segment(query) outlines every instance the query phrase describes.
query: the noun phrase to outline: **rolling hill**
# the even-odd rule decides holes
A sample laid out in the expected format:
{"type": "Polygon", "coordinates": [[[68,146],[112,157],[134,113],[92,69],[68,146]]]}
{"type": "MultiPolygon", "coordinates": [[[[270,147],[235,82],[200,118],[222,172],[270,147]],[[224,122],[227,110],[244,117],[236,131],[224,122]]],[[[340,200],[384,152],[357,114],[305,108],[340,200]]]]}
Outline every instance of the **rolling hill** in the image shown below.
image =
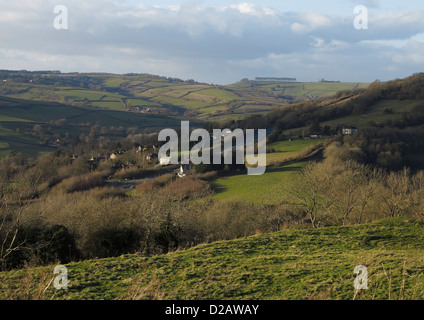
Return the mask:
{"type": "Polygon", "coordinates": [[[230,241],[223,241],[202,245],[186,250],[159,256],[146,257],[137,255],[127,255],[115,258],[92,260],[67,264],[69,286],[67,290],[56,290],[52,284],[54,266],[19,270],[0,273],[0,299],[49,299],[108,300],[112,299],[212,300],[250,299],[255,300],[319,300],[331,299],[350,300],[354,299],[379,300],[424,299],[423,265],[424,261],[423,246],[424,224],[400,217],[356,226],[300,230],[295,229],[230,241]],[[368,290],[354,290],[354,268],[361,264],[368,268],[368,290]]]}
{"type": "MultiPolygon", "coordinates": [[[[188,198],[167,202],[159,194],[185,188],[181,180],[179,186],[153,190],[152,196],[159,196],[158,208],[148,204],[144,211],[138,208],[130,194],[121,194],[115,199],[93,188],[91,198],[86,198],[87,193],[65,195],[61,198],[30,198],[33,210],[50,211],[52,221],[56,221],[55,201],[62,200],[67,218],[75,212],[91,219],[99,212],[106,214],[101,220],[92,220],[106,223],[110,213],[102,208],[116,206],[118,213],[128,219],[128,211],[118,212],[125,204],[138,219],[127,222],[144,224],[138,215],[152,212],[154,219],[145,224],[149,229],[155,222],[161,232],[146,231],[146,235],[158,243],[172,234],[173,225],[168,208],[183,208],[190,203],[206,207],[216,202],[215,213],[232,201],[247,205],[230,207],[222,219],[226,226],[240,220],[231,220],[238,214],[245,220],[245,211],[233,212],[231,208],[245,208],[252,202],[250,219],[257,221],[259,211],[279,210],[278,187],[295,179],[315,151],[321,150],[326,138],[339,144],[338,148],[347,152],[364,149],[362,155],[373,156],[374,151],[386,161],[395,152],[402,162],[413,149],[418,157],[422,149],[420,139],[424,115],[422,107],[424,74],[385,83],[375,83],[360,89],[358,84],[317,83],[316,92],[321,90],[322,98],[306,97],[303,90],[293,88],[291,101],[282,97],[277,83],[242,82],[225,87],[144,75],[89,75],[54,74],[32,79],[31,88],[18,91],[23,84],[21,74],[14,83],[13,76],[3,83],[2,92],[9,97],[0,97],[0,152],[6,153],[14,148],[39,154],[58,148],[51,139],[57,133],[59,142],[69,136],[90,135],[94,126],[102,138],[119,139],[130,133],[177,126],[182,118],[199,121],[230,118],[237,119],[237,111],[245,117],[240,126],[265,126],[273,129],[268,144],[268,170],[264,175],[255,177],[233,172],[213,173],[195,186],[212,186],[214,192],[204,193],[205,199],[188,198]],[[355,126],[360,129],[357,135],[343,137],[339,129],[345,125],[355,126]],[[264,115],[253,109],[242,109],[252,102],[272,110],[264,115]],[[82,197],[80,210],[74,208],[72,197],[82,197]],[[215,106],[219,112],[201,114],[197,111],[215,106]],[[311,133],[322,134],[324,139],[308,138],[311,133]],[[67,96],[60,102],[59,94],[66,91],[74,96],[67,96]],[[159,222],[156,209],[160,209],[165,220],[159,222]],[[41,91],[50,86],[59,90],[49,93],[41,91]],[[108,105],[115,102],[122,103],[120,108],[108,105]],[[325,93],[322,85],[332,86],[325,93]],[[225,103],[225,110],[214,103],[225,103]],[[85,205],[93,210],[86,214],[85,205]],[[330,94],[330,90],[338,90],[337,94],[330,94]]],[[[368,224],[314,229],[307,229],[309,222],[301,220],[294,219],[289,229],[275,233],[258,234],[261,226],[257,225],[249,234],[257,236],[227,241],[212,242],[210,235],[200,241],[179,246],[180,251],[153,256],[138,254],[126,255],[104,259],[86,260],[67,264],[70,285],[68,290],[57,291],[52,286],[54,266],[31,268],[0,272],[0,299],[155,299],[173,300],[244,299],[424,299],[423,264],[423,224],[412,219],[400,217],[372,222],[368,224]],[[363,291],[354,291],[354,268],[359,265],[368,267],[370,288],[363,291]]],[[[119,241],[131,229],[114,230],[122,224],[114,222],[99,229],[119,241]]],[[[97,247],[88,245],[96,241],[84,241],[78,244],[90,254],[84,258],[96,257],[97,247]]],[[[111,244],[72,220],[71,226],[83,229],[106,248],[111,244]]],[[[213,226],[218,222],[200,211],[193,210],[213,226]]],[[[244,234],[229,234],[217,239],[234,239],[244,234]]],[[[263,216],[267,223],[274,224],[273,217],[263,216]]],[[[49,196],[50,188],[48,180],[43,189],[49,196]]],[[[142,205],[147,194],[142,192],[139,200],[142,205]]],[[[72,171],[59,171],[70,174],[66,179],[73,179],[72,171]]],[[[198,231],[189,241],[198,241],[198,231]]],[[[421,203],[411,195],[411,202],[421,203]]],[[[187,216],[181,215],[181,221],[186,222],[187,216]]],[[[357,157],[366,163],[371,159],[357,157]]],[[[280,228],[264,230],[272,232],[280,228]]],[[[380,190],[387,191],[385,184],[380,190]]]]}
{"type": "Polygon", "coordinates": [[[146,130],[156,131],[165,128],[172,128],[180,126],[180,120],[176,117],[154,114],[133,113],[128,111],[122,111],[103,109],[98,109],[88,106],[81,106],[67,105],[55,102],[49,102],[17,99],[8,97],[0,97],[0,156],[15,150],[34,156],[47,152],[54,152],[61,144],[56,142],[57,138],[65,140],[68,135],[76,137],[82,134],[88,135],[94,125],[110,129],[103,136],[113,139],[120,136],[125,138],[129,128],[136,128],[134,132],[142,132],[146,130]],[[39,126],[41,131],[38,136],[34,134],[34,126],[39,126]],[[117,135],[111,128],[118,128],[124,135],[117,135]]]}
{"type": "Polygon", "coordinates": [[[146,129],[156,130],[167,127],[175,127],[178,119],[191,119],[191,121],[213,121],[241,119],[250,114],[264,114],[269,111],[299,101],[313,99],[308,93],[314,92],[314,97],[332,95],[341,90],[350,90],[368,84],[338,83],[293,83],[246,81],[226,86],[198,83],[193,80],[184,81],[180,79],[162,77],[146,74],[131,74],[121,75],[97,73],[90,74],[46,72],[8,71],[2,70],[0,74],[0,155],[4,156],[14,149],[31,155],[37,155],[56,150],[61,143],[56,143],[58,138],[63,143],[67,142],[66,134],[73,136],[88,135],[92,126],[123,128],[119,133],[113,131],[103,136],[107,138],[123,137],[122,133],[129,129],[133,132],[146,132],[146,129]],[[41,125],[44,135],[37,138],[32,132],[35,125],[41,125]]]}
{"type": "Polygon", "coordinates": [[[97,108],[116,110],[128,110],[136,112],[176,115],[202,119],[215,119],[240,118],[249,113],[264,113],[275,108],[291,103],[318,97],[330,96],[341,90],[349,90],[365,87],[369,84],[355,83],[288,83],[276,82],[244,81],[230,85],[219,85],[198,83],[193,80],[185,80],[157,76],[146,74],[129,74],[123,75],[109,74],[41,73],[2,71],[0,75],[0,95],[29,100],[51,101],[80,106],[91,106],[97,108]]]}

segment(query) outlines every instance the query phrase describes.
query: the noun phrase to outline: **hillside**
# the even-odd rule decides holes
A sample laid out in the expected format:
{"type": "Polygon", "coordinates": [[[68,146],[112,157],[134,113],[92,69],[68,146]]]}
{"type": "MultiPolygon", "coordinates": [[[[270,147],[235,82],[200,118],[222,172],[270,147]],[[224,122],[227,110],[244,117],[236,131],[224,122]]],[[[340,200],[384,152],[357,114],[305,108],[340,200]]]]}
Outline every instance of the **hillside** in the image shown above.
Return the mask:
{"type": "Polygon", "coordinates": [[[129,74],[125,75],[105,74],[77,74],[47,73],[15,72],[0,72],[0,95],[23,99],[58,102],[71,105],[82,106],[90,106],[96,108],[112,110],[125,110],[137,113],[145,113],[202,118],[203,119],[231,114],[240,115],[251,112],[266,112],[275,107],[286,104],[287,100],[281,99],[260,91],[230,89],[224,86],[200,83],[190,80],[185,81],[178,79],[162,77],[146,74],[129,74]]]}
{"type": "Polygon", "coordinates": [[[267,116],[267,121],[272,123],[275,127],[274,133],[283,133],[287,136],[310,136],[312,123],[314,133],[322,133],[327,135],[340,133],[340,129],[344,126],[354,126],[358,128],[366,127],[369,123],[383,124],[389,121],[394,121],[414,112],[418,113],[422,108],[424,73],[420,73],[413,76],[386,82],[375,82],[369,85],[340,91],[333,95],[299,103],[272,110],[267,116]]]}
{"type": "Polygon", "coordinates": [[[56,291],[52,286],[53,266],[0,273],[0,299],[163,299],[167,300],[244,299],[264,300],[271,299],[368,299],[424,299],[424,250],[424,224],[400,217],[356,226],[298,230],[289,230],[230,241],[223,241],[202,245],[186,250],[158,256],[146,257],[135,255],[127,255],[116,258],[93,260],[68,264],[69,290],[56,291]],[[353,286],[354,278],[353,269],[359,265],[365,265],[368,269],[368,290],[355,291],[353,286]]]}
{"type": "Polygon", "coordinates": [[[104,109],[98,109],[88,106],[67,105],[62,103],[25,100],[0,96],[0,156],[4,156],[12,150],[16,150],[34,156],[48,152],[56,151],[59,146],[71,144],[73,138],[79,137],[83,134],[88,137],[93,127],[97,130],[96,134],[108,139],[125,138],[128,134],[155,131],[165,128],[171,128],[180,126],[180,119],[175,117],[156,114],[146,114],[104,109]]]}
{"type": "Polygon", "coordinates": [[[71,105],[86,106],[111,110],[126,110],[141,113],[151,113],[178,116],[193,117],[206,120],[243,118],[243,115],[251,113],[263,113],[286,104],[313,98],[333,95],[339,91],[365,87],[369,84],[349,83],[291,83],[250,81],[227,85],[219,85],[200,83],[194,81],[163,77],[146,74],[128,74],[124,75],[93,73],[94,74],[0,71],[0,95],[23,99],[58,102],[71,105]]]}
{"type": "Polygon", "coordinates": [[[366,83],[331,82],[288,82],[266,81],[245,81],[226,86],[229,88],[242,89],[251,89],[260,90],[277,97],[294,101],[298,100],[330,97],[341,91],[361,89],[367,88],[370,84],[366,83]]]}
{"type": "Polygon", "coordinates": [[[343,83],[292,83],[249,81],[223,86],[144,74],[130,74],[122,75],[99,73],[84,74],[74,73],[14,71],[2,70],[0,76],[0,157],[16,150],[34,156],[54,151],[60,146],[72,145],[72,139],[80,140],[81,134],[88,136],[93,126],[99,128],[93,132],[97,137],[108,139],[124,138],[129,134],[138,134],[176,126],[178,119],[189,119],[193,122],[206,121],[230,121],[244,118],[250,114],[265,114],[270,111],[296,102],[334,95],[339,91],[365,87],[369,84],[343,83]]]}
{"type": "MultiPolygon", "coordinates": [[[[182,179],[166,168],[160,173],[152,156],[157,148],[157,129],[178,125],[187,115],[135,111],[130,108],[117,110],[91,106],[87,101],[50,102],[0,97],[0,151],[4,154],[14,148],[37,155],[64,146],[62,150],[33,159],[15,153],[1,159],[2,224],[0,230],[5,250],[0,250],[3,271],[0,275],[0,298],[17,299],[309,299],[423,299],[423,223],[424,199],[423,142],[421,138],[424,133],[424,73],[384,83],[375,82],[367,88],[347,89],[329,97],[309,99],[275,108],[264,115],[246,114],[243,120],[205,123],[196,115],[189,121],[209,129],[216,127],[267,128],[270,132],[267,145],[267,172],[260,176],[248,176],[244,166],[196,166],[182,179]],[[68,266],[70,284],[69,291],[55,291],[52,286],[52,270],[58,259],[68,266]],[[353,268],[358,265],[368,266],[371,286],[368,291],[354,292],[353,287],[353,268]],[[354,135],[342,134],[341,127],[354,124],[359,130],[354,135]],[[121,180],[133,184],[130,189],[120,189],[112,184],[121,180]]],[[[81,87],[95,89],[95,76],[79,78],[81,87]]],[[[127,94],[118,75],[110,82],[120,95],[127,94]]],[[[180,85],[209,86],[204,84],[161,78],[159,81],[176,82],[180,85]]],[[[75,85],[75,76],[59,75],[66,85],[75,85]]],[[[261,91],[252,87],[237,89],[249,94],[261,91]]],[[[50,75],[39,79],[50,84],[50,75]]]]}

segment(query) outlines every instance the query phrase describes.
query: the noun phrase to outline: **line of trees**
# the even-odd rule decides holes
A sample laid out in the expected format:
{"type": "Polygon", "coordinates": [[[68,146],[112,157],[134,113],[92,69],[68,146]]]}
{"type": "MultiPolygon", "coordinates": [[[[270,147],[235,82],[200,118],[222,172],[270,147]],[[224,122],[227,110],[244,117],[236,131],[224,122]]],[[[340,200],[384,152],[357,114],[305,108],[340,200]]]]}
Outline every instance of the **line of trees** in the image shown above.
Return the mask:
{"type": "Polygon", "coordinates": [[[349,150],[337,143],[328,146],[325,152],[325,160],[319,163],[309,163],[296,180],[291,185],[286,187],[285,193],[290,203],[300,207],[306,214],[309,223],[315,228],[323,226],[334,226],[365,223],[379,219],[402,216],[408,217],[422,221],[424,217],[424,171],[411,172],[408,168],[397,171],[389,171],[373,166],[362,164],[347,156],[349,150]]]}
{"type": "Polygon", "coordinates": [[[18,155],[0,160],[0,261],[2,269],[21,268],[27,264],[34,265],[116,256],[129,253],[159,254],[212,241],[232,239],[262,233],[274,232],[289,227],[312,227],[337,226],[364,223],[383,218],[402,216],[424,220],[424,171],[412,172],[408,169],[396,171],[388,171],[355,161],[353,156],[357,150],[339,142],[334,142],[326,147],[323,161],[309,164],[292,183],[282,182],[279,197],[274,205],[255,205],[247,202],[227,200],[214,200],[208,196],[214,192],[208,181],[216,176],[213,172],[191,175],[181,178],[170,174],[147,180],[141,184],[129,196],[126,191],[103,185],[99,170],[90,173],[82,160],[71,165],[59,154],[52,154],[29,166],[24,158],[18,155]],[[44,190],[35,196],[34,190],[44,190]]]}

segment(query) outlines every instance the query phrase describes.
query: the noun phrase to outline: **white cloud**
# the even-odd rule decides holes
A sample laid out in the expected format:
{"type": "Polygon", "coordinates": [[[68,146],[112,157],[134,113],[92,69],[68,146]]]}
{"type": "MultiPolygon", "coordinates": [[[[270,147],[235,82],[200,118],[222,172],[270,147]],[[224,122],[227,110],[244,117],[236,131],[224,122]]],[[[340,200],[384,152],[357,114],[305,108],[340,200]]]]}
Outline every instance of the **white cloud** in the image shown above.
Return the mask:
{"type": "MultiPolygon", "coordinates": [[[[67,5],[69,14],[69,30],[54,30],[53,25],[55,0],[0,0],[2,11],[0,18],[0,68],[56,69],[71,71],[144,72],[215,82],[232,82],[249,75],[284,75],[297,77],[310,75],[312,80],[333,75],[344,69],[345,75],[380,78],[390,77],[394,71],[405,67],[406,72],[421,65],[424,19],[424,10],[387,13],[375,13],[370,15],[369,30],[358,31],[353,28],[353,15],[331,15],[315,12],[283,12],[252,2],[233,3],[225,5],[206,5],[193,1],[178,5],[165,6],[121,3],[108,0],[63,0],[60,4],[67,5]],[[397,67],[388,69],[394,63],[397,67]],[[380,76],[373,74],[382,72],[380,76]]],[[[367,5],[378,8],[380,3],[368,0],[367,5]]]]}
{"type": "Polygon", "coordinates": [[[295,21],[291,26],[292,31],[303,34],[308,33],[322,27],[330,27],[336,22],[329,17],[322,14],[309,12],[298,16],[299,20],[300,18],[301,23],[295,21]]]}
{"type": "Polygon", "coordinates": [[[326,42],[326,41],[320,38],[314,37],[312,37],[312,45],[314,48],[316,52],[332,52],[342,50],[349,48],[349,44],[346,42],[338,40],[331,40],[330,42],[326,42]]]}
{"type": "Polygon", "coordinates": [[[239,12],[243,14],[252,15],[258,17],[269,16],[273,16],[277,14],[277,11],[267,7],[263,7],[255,5],[251,3],[243,2],[245,3],[242,3],[231,5],[222,9],[225,10],[229,8],[238,10],[239,12]]]}

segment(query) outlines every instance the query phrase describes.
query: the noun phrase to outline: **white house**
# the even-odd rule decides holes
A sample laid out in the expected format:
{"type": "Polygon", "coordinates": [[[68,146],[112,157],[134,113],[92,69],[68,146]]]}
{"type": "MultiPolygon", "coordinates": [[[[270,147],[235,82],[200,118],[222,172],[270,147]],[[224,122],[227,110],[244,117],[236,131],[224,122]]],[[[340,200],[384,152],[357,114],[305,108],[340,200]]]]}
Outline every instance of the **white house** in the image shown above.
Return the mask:
{"type": "Polygon", "coordinates": [[[182,166],[181,164],[180,169],[177,175],[182,178],[183,177],[186,175],[184,171],[183,164],[182,166]]]}
{"type": "Polygon", "coordinates": [[[358,129],[354,127],[343,127],[342,132],[343,135],[352,135],[357,132],[358,132],[358,129]]]}
{"type": "Polygon", "coordinates": [[[166,166],[170,164],[171,160],[169,157],[161,157],[159,160],[161,166],[166,166]]]}

